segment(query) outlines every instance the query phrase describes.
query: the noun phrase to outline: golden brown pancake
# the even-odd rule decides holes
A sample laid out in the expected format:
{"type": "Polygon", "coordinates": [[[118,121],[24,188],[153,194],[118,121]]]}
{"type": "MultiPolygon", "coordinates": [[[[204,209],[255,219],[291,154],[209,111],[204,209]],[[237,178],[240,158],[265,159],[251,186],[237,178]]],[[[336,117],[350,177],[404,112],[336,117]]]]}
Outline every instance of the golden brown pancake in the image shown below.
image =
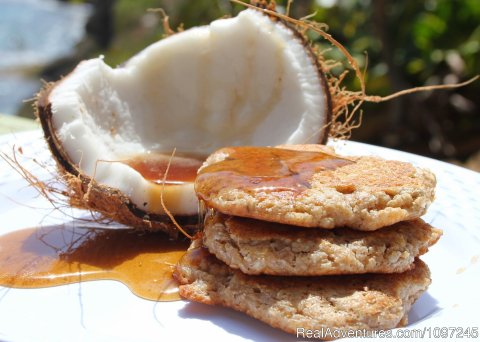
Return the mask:
{"type": "Polygon", "coordinates": [[[274,327],[295,334],[298,328],[311,329],[369,330],[390,329],[407,324],[407,314],[413,303],[427,288],[430,283],[430,273],[427,266],[418,259],[413,269],[403,273],[307,277],[251,276],[230,268],[201,247],[201,240],[197,239],[177,266],[175,276],[180,284],[180,293],[182,297],[205,304],[226,306],[245,313],[274,327]]]}
{"type": "Polygon", "coordinates": [[[434,174],[428,170],[415,167],[409,163],[372,157],[343,157],[330,152],[320,145],[296,145],[279,148],[257,147],[232,147],[220,149],[211,155],[200,169],[195,184],[196,193],[208,206],[226,214],[304,227],[321,228],[349,227],[353,229],[368,231],[375,230],[401,221],[415,219],[424,214],[433,200],[436,181],[434,174]]]}
{"type": "Polygon", "coordinates": [[[364,232],[347,228],[336,228],[331,230],[302,228],[252,219],[228,216],[218,213],[211,213],[206,219],[203,234],[203,243],[212,254],[232,268],[241,270],[244,274],[258,274],[308,276],[342,274],[381,273],[397,273],[407,271],[413,267],[415,258],[427,252],[429,247],[438,241],[443,231],[434,228],[420,219],[400,222],[388,227],[370,232],[364,232]]]}

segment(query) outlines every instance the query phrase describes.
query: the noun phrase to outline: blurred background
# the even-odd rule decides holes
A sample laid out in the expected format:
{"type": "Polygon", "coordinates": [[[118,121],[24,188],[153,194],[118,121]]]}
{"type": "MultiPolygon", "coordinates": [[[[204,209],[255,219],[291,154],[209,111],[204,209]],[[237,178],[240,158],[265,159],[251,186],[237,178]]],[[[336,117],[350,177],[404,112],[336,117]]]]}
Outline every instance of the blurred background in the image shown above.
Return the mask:
{"type": "MultiPolygon", "coordinates": [[[[227,0],[87,0],[83,1],[39,0],[0,0],[0,111],[2,118],[0,124],[7,122],[5,118],[33,118],[31,103],[24,101],[32,98],[41,86],[40,80],[53,81],[69,73],[80,60],[103,54],[107,63],[113,66],[120,64],[149,44],[161,38],[164,34],[160,14],[148,9],[163,8],[170,17],[171,28],[201,25],[226,15],[234,15],[244,8],[227,0]]],[[[332,35],[351,52],[363,69],[368,62],[366,77],[366,92],[371,95],[386,95],[400,90],[417,86],[461,82],[480,74],[480,0],[296,0],[291,4],[290,16],[299,18],[312,14],[311,19],[327,24],[332,35]]],[[[366,103],[363,107],[363,124],[352,133],[352,139],[415,153],[460,164],[480,171],[480,80],[465,87],[456,89],[417,93],[379,104],[366,103]]],[[[344,84],[352,90],[358,90],[358,84],[353,77],[344,84]]],[[[317,36],[311,35],[312,40],[326,48],[330,45],[317,36]]],[[[328,51],[328,58],[343,58],[336,49],[328,51]]],[[[279,11],[285,10],[288,1],[277,0],[279,11]]]]}

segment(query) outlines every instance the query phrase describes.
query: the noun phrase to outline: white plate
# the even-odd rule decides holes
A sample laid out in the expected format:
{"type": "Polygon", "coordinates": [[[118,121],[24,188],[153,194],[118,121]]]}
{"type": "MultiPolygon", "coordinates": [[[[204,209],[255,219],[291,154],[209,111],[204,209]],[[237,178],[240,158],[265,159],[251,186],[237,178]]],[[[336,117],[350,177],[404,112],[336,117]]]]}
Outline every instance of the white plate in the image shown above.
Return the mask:
{"type": "MultiPolygon", "coordinates": [[[[296,340],[295,336],[291,336],[232,310],[181,301],[173,302],[155,302],[141,299],[132,294],[123,284],[113,281],[91,281],[72,285],[30,290],[0,288],[0,340],[25,341],[73,341],[77,340],[114,341],[203,340],[219,339],[231,341],[241,340],[270,341],[296,340]]],[[[480,326],[478,311],[480,304],[480,174],[442,162],[397,151],[353,142],[337,142],[337,151],[348,154],[369,154],[412,162],[417,166],[428,167],[436,173],[438,181],[437,198],[424,219],[433,225],[444,230],[444,236],[422,259],[430,266],[433,282],[428,291],[415,304],[409,316],[410,322],[408,329],[425,329],[427,336],[441,333],[439,328],[459,327],[463,329],[480,326]]],[[[48,203],[24,182],[22,178],[0,158],[0,234],[24,228],[70,221],[68,217],[52,210],[48,203]]],[[[24,154],[47,162],[51,160],[39,131],[0,137],[1,151],[11,152],[12,145],[21,146],[24,154]]],[[[24,166],[42,177],[46,173],[32,161],[24,161],[24,166]]]]}

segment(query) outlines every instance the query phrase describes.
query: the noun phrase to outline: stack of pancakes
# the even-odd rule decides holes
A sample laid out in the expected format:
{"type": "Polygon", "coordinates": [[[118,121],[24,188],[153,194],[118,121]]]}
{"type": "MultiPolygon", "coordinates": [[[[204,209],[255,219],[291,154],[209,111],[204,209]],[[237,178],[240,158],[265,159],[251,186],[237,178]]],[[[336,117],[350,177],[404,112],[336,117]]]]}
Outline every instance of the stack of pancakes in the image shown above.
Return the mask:
{"type": "Polygon", "coordinates": [[[178,265],[175,275],[180,284],[180,294],[185,298],[208,304],[219,304],[244,312],[275,327],[294,334],[299,331],[324,329],[368,331],[398,327],[407,324],[407,313],[414,302],[430,285],[430,274],[427,266],[417,258],[439,239],[441,232],[420,219],[434,198],[435,178],[431,172],[400,161],[391,161],[373,157],[340,157],[330,148],[319,145],[299,145],[276,148],[237,147],[221,149],[210,156],[199,171],[195,186],[198,196],[209,208],[203,232],[197,235],[188,252],[178,265]]]}

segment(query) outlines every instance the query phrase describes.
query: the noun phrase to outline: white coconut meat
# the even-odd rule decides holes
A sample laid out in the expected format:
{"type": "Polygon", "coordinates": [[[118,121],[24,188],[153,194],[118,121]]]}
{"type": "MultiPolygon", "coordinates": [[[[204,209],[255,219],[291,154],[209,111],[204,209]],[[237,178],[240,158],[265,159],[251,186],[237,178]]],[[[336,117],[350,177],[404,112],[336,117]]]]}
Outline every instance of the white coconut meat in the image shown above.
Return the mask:
{"type": "Polygon", "coordinates": [[[324,138],[329,108],[325,85],[314,57],[296,32],[256,10],[245,10],[236,17],[214,21],[208,26],[191,29],[164,39],[148,47],[121,67],[111,68],[100,58],[84,61],[69,75],[57,84],[49,94],[48,101],[51,105],[52,121],[57,139],[70,160],[87,176],[95,179],[98,183],[120,190],[140,209],[148,213],[164,213],[160,201],[160,191],[168,209],[174,214],[185,215],[197,213],[198,203],[191,183],[163,187],[147,180],[138,172],[120,161],[133,155],[163,152],[169,157],[175,147],[178,152],[206,156],[218,148],[235,145],[270,145],[318,142],[324,138]]]}

